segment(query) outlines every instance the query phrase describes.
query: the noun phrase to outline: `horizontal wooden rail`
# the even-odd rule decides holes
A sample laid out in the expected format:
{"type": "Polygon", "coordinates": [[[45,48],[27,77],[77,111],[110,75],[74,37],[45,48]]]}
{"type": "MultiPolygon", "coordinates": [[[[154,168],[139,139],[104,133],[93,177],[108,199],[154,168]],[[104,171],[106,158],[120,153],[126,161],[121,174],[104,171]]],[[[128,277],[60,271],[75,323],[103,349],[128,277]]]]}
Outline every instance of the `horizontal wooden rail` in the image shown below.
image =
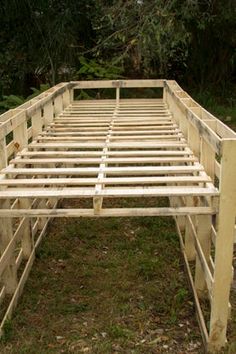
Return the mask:
{"type": "Polygon", "coordinates": [[[108,80],[86,81],[72,81],[71,84],[72,84],[74,89],[89,89],[108,88],[152,88],[157,87],[161,88],[164,87],[164,81],[166,80],[151,80],[145,79],[147,80],[108,80]]]}
{"type": "Polygon", "coordinates": [[[14,209],[16,210],[8,209],[0,209],[0,217],[7,217],[9,216],[18,218],[19,217],[48,217],[46,218],[63,217],[102,217],[143,216],[173,216],[200,215],[213,215],[217,213],[217,209],[209,207],[197,207],[189,208],[191,207],[169,208],[150,208],[116,208],[102,209],[98,214],[94,212],[94,209],[52,209],[54,210],[46,209],[30,209],[32,210],[24,209],[14,209]]]}

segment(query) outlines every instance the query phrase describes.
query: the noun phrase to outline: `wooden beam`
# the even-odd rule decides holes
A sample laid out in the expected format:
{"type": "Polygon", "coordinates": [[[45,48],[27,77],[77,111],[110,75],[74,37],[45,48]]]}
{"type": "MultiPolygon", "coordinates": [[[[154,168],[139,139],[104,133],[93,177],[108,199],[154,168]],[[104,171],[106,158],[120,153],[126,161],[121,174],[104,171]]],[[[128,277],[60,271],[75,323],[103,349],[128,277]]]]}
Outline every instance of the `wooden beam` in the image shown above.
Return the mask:
{"type": "Polygon", "coordinates": [[[12,217],[38,217],[36,216],[45,217],[98,217],[111,217],[134,216],[164,216],[187,215],[211,215],[216,213],[216,209],[208,207],[185,207],[173,208],[123,208],[101,209],[98,214],[94,212],[94,209],[13,209],[0,209],[0,217],[6,217],[10,215],[12,217]]]}

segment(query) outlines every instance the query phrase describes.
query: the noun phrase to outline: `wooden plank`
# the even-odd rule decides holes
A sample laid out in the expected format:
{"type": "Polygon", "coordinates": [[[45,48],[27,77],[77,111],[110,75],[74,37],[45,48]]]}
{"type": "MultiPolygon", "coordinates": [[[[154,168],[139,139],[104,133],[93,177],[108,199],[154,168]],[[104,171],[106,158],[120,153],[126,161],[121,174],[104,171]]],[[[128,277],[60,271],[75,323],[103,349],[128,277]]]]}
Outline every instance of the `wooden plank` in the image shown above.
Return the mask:
{"type": "MultiPolygon", "coordinates": [[[[24,220],[23,226],[23,230],[22,234],[21,241],[23,256],[27,260],[30,256],[32,249],[31,229],[31,225],[29,220],[24,220]]],[[[31,207],[31,203],[30,202],[28,199],[23,199],[19,200],[19,208],[28,209],[31,207]]]]}
{"type": "Polygon", "coordinates": [[[181,207],[177,208],[123,208],[101,209],[99,214],[95,214],[93,209],[17,209],[13,210],[9,209],[0,209],[0,217],[6,217],[10,215],[12,217],[38,217],[36,216],[45,217],[85,217],[111,217],[134,216],[164,216],[187,215],[202,215],[215,214],[216,212],[215,208],[203,207],[198,207],[194,208],[186,207],[181,207]]]}
{"type": "Polygon", "coordinates": [[[20,151],[28,146],[28,138],[27,125],[26,118],[24,115],[24,122],[17,126],[13,131],[13,135],[14,145],[16,149],[16,151],[20,151]]]}
{"type": "Polygon", "coordinates": [[[75,86],[72,88],[77,89],[81,89],[102,88],[115,88],[119,87],[126,88],[135,88],[140,87],[144,88],[153,87],[163,87],[164,85],[164,80],[150,80],[145,80],[112,80],[82,81],[74,81],[70,82],[75,86]]]}
{"type": "MultiPolygon", "coordinates": [[[[129,122],[121,122],[115,121],[113,125],[113,130],[123,129],[133,129],[131,128],[140,129],[154,129],[169,128],[176,127],[176,124],[170,120],[154,121],[146,121],[146,120],[142,122],[137,122],[133,121],[129,122]]],[[[109,126],[109,120],[108,120],[104,122],[99,122],[95,121],[94,123],[88,122],[81,122],[79,121],[75,123],[70,122],[69,126],[67,122],[54,122],[54,123],[50,125],[50,127],[56,130],[63,129],[68,129],[70,130],[76,128],[80,131],[89,129],[93,130],[100,129],[102,130],[109,126]]]]}
{"type": "MultiPolygon", "coordinates": [[[[176,141],[174,142],[140,142],[125,142],[113,143],[109,143],[109,147],[114,148],[146,148],[144,149],[153,148],[178,148],[185,147],[188,145],[187,144],[181,141],[176,141]]],[[[29,149],[44,148],[42,149],[61,148],[92,148],[94,149],[99,148],[103,148],[105,142],[103,143],[97,143],[93,142],[87,143],[79,143],[73,142],[61,143],[59,142],[55,143],[51,143],[47,142],[49,143],[31,143],[28,147],[29,149]]]]}
{"type": "MultiPolygon", "coordinates": [[[[107,131],[107,127],[95,127],[97,128],[91,127],[83,128],[69,127],[66,125],[63,127],[53,127],[47,128],[47,130],[41,134],[44,135],[49,135],[51,134],[57,136],[61,136],[66,135],[70,136],[71,134],[80,135],[87,135],[88,133],[91,135],[98,135],[102,133],[107,131]]],[[[162,126],[157,126],[156,128],[152,126],[148,128],[149,127],[146,128],[142,126],[140,127],[136,127],[128,129],[122,129],[119,127],[114,127],[113,130],[113,134],[119,135],[134,134],[143,134],[152,132],[155,133],[160,133],[164,134],[165,133],[180,132],[176,125],[165,125],[167,126],[160,125],[162,126]]]]}
{"type": "MultiPolygon", "coordinates": [[[[107,153],[108,156],[124,156],[124,158],[131,157],[148,157],[152,156],[157,157],[170,157],[193,156],[191,150],[122,150],[118,151],[114,150],[114,151],[109,150],[107,153]]],[[[94,157],[101,156],[102,151],[94,151],[90,150],[84,151],[73,151],[57,150],[55,151],[26,151],[18,153],[18,156],[25,157],[23,158],[30,157],[48,157],[52,158],[54,157],[63,158],[67,157],[78,158],[89,158],[94,157]]]]}
{"type": "Polygon", "coordinates": [[[113,177],[105,177],[99,180],[99,182],[97,178],[53,178],[42,178],[28,179],[24,178],[20,179],[10,179],[0,180],[0,186],[32,186],[49,185],[58,186],[71,185],[69,186],[78,185],[91,185],[96,184],[117,185],[127,185],[131,184],[135,185],[150,184],[170,184],[175,183],[182,184],[186,184],[190,183],[195,184],[210,182],[210,178],[206,176],[170,176],[159,177],[117,177],[119,178],[113,177]]]}
{"type": "Polygon", "coordinates": [[[44,106],[43,111],[44,109],[44,122],[46,126],[52,123],[53,122],[54,114],[54,109],[52,103],[52,101],[50,101],[44,106]]]}
{"type": "MultiPolygon", "coordinates": [[[[140,157],[157,156],[187,156],[192,155],[191,150],[123,150],[117,151],[107,151],[108,156],[112,156],[137,157],[142,156],[140,157]]],[[[84,151],[72,151],[58,150],[56,151],[27,151],[21,152],[17,155],[24,157],[43,157],[47,156],[52,157],[88,157],[101,156],[102,151],[94,151],[90,150],[84,151]]]]}
{"type": "MultiPolygon", "coordinates": [[[[146,141],[150,142],[155,141],[161,141],[165,142],[170,141],[178,141],[182,136],[179,134],[170,134],[168,135],[140,135],[134,136],[136,135],[128,136],[112,136],[110,140],[111,140],[111,143],[116,142],[122,142],[120,143],[126,142],[130,142],[139,140],[141,142],[146,141]]],[[[35,140],[42,142],[65,142],[69,141],[70,142],[90,142],[95,141],[93,142],[103,141],[107,138],[105,134],[98,136],[64,136],[38,136],[35,140]]]]}
{"type": "Polygon", "coordinates": [[[217,196],[218,192],[216,188],[204,188],[192,186],[184,187],[174,187],[176,186],[167,187],[148,187],[118,188],[107,188],[98,192],[95,195],[95,190],[92,188],[67,188],[67,187],[60,189],[46,188],[48,189],[28,189],[18,188],[14,190],[13,189],[5,191],[0,191],[0,199],[27,198],[44,198],[54,197],[61,198],[78,198],[99,196],[104,197],[112,197],[116,198],[123,197],[134,197],[157,196],[217,196]]]}
{"type": "MultiPolygon", "coordinates": [[[[201,216],[203,215],[195,217],[197,218],[197,230],[196,235],[202,250],[202,257],[204,257],[205,261],[205,262],[208,266],[208,268],[210,263],[211,245],[211,230],[212,220],[211,216],[201,216]]],[[[203,260],[200,259],[198,253],[196,258],[195,275],[195,287],[198,294],[199,298],[206,298],[206,288],[207,284],[205,278],[205,274],[202,265],[203,260]]],[[[212,287],[213,279],[211,279],[211,289],[212,287]]],[[[208,287],[209,289],[209,284],[208,287]]]]}
{"type": "MultiPolygon", "coordinates": [[[[170,128],[172,129],[164,130],[161,129],[157,130],[152,129],[148,130],[142,130],[138,131],[134,130],[122,131],[117,129],[112,131],[113,135],[113,137],[117,138],[119,137],[123,138],[131,136],[135,136],[136,139],[138,137],[137,136],[141,135],[141,137],[146,136],[151,134],[152,135],[156,137],[156,135],[160,134],[165,135],[176,135],[181,133],[180,131],[174,128],[170,128]]],[[[41,136],[39,137],[68,137],[73,136],[71,137],[90,136],[101,136],[107,133],[107,128],[102,131],[87,131],[81,132],[80,130],[70,129],[70,128],[65,131],[60,131],[48,130],[39,135],[41,136]]]]}
{"type": "MultiPolygon", "coordinates": [[[[194,244],[194,238],[192,225],[192,221],[193,220],[189,219],[186,215],[184,240],[186,257],[187,257],[188,261],[192,261],[195,260],[196,254],[196,252],[194,244]]],[[[194,207],[194,198],[193,200],[192,196],[187,196],[185,199],[185,205],[188,207],[194,207]]]]}
{"type": "Polygon", "coordinates": [[[235,182],[236,178],[236,140],[223,140],[221,167],[220,192],[218,229],[215,246],[215,262],[214,283],[212,297],[212,303],[210,323],[210,332],[208,348],[211,351],[217,351],[225,345],[228,314],[228,305],[232,271],[233,248],[234,240],[234,233],[236,210],[236,186],[235,182]]]}
{"type": "Polygon", "coordinates": [[[34,138],[38,136],[42,131],[42,128],[43,124],[41,114],[41,110],[37,110],[32,116],[31,118],[32,124],[32,137],[34,138]]]}
{"type": "MultiPolygon", "coordinates": [[[[134,157],[132,158],[107,158],[106,160],[107,164],[141,164],[139,163],[151,164],[155,163],[162,164],[177,163],[175,162],[182,163],[189,163],[198,161],[195,157],[139,157],[134,157]]],[[[9,162],[12,164],[22,165],[23,164],[32,165],[41,164],[39,165],[54,163],[62,163],[66,165],[71,164],[73,165],[78,164],[99,164],[102,162],[102,158],[71,158],[43,158],[39,159],[35,158],[27,159],[26,158],[22,159],[14,159],[9,162]]]]}
{"type": "MultiPolygon", "coordinates": [[[[111,175],[134,175],[141,174],[145,175],[168,174],[182,174],[191,173],[199,171],[203,171],[203,167],[199,164],[197,164],[190,166],[180,166],[176,165],[168,166],[151,166],[129,167],[105,167],[104,170],[105,173],[111,175]]],[[[0,174],[15,175],[52,175],[79,175],[84,174],[85,176],[97,174],[99,171],[99,167],[94,167],[62,168],[14,168],[8,167],[0,171],[0,174]]]]}
{"type": "Polygon", "coordinates": [[[6,146],[6,142],[5,138],[1,138],[3,139],[0,139],[0,169],[1,169],[7,166],[7,159],[8,159],[6,146]]]}

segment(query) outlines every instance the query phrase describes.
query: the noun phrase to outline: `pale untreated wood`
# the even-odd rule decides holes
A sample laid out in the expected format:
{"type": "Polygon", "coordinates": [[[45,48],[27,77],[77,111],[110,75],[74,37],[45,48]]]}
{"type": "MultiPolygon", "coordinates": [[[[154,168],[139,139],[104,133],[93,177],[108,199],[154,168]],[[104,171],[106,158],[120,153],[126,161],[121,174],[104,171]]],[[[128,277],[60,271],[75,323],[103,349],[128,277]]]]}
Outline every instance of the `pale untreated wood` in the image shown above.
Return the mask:
{"type": "Polygon", "coordinates": [[[232,261],[233,253],[234,233],[236,210],[236,186],[235,182],[236,178],[236,140],[232,140],[223,140],[223,144],[221,166],[220,193],[219,213],[218,228],[215,247],[216,247],[215,258],[214,283],[212,297],[212,306],[210,328],[210,335],[209,350],[215,350],[224,346],[226,338],[226,334],[228,315],[228,305],[230,288],[232,276],[232,261]]]}
{"type": "MultiPolygon", "coordinates": [[[[24,209],[6,209],[0,210],[0,217],[5,217],[9,216],[14,217],[38,217],[36,216],[45,217],[74,217],[76,218],[81,217],[112,217],[135,216],[169,216],[184,215],[182,216],[191,215],[211,215],[216,213],[218,211],[216,209],[208,207],[197,207],[189,208],[191,207],[167,208],[162,207],[160,208],[143,208],[110,208],[100,209],[99,212],[93,210],[95,209],[53,209],[55,210],[47,209],[30,209],[32,210],[24,209]]],[[[1,262],[0,265],[1,268],[1,262]]]]}
{"type": "Polygon", "coordinates": [[[35,258],[35,252],[46,230],[49,220],[55,217],[114,217],[137,216],[174,216],[190,283],[192,288],[205,347],[211,352],[224,346],[229,312],[229,291],[232,278],[232,251],[235,235],[236,193],[235,189],[236,171],[235,163],[236,149],[236,134],[199,105],[173,80],[111,80],[99,81],[61,83],[15,109],[3,114],[0,118],[0,195],[1,241],[0,274],[3,286],[0,290],[0,302],[10,295],[10,302],[1,325],[1,334],[5,322],[11,315],[16,305],[35,258]],[[122,90],[137,87],[163,87],[163,98],[143,99],[122,99],[122,90]],[[91,89],[114,88],[116,99],[75,100],[74,89],[91,89]],[[94,208],[60,209],[58,202],[65,198],[90,198],[94,208]],[[141,207],[144,197],[147,201],[151,198],[165,197],[169,199],[170,207],[141,207]],[[211,315],[208,332],[201,306],[201,298],[206,296],[210,299],[211,315]],[[134,206],[121,208],[120,203],[125,198],[133,198],[134,206]],[[13,232],[13,218],[17,218],[17,229],[13,232]],[[196,258],[195,266],[188,262],[196,258]],[[212,247],[215,255],[214,260],[211,254],[212,247]],[[22,276],[16,273],[23,269],[22,276]]]}

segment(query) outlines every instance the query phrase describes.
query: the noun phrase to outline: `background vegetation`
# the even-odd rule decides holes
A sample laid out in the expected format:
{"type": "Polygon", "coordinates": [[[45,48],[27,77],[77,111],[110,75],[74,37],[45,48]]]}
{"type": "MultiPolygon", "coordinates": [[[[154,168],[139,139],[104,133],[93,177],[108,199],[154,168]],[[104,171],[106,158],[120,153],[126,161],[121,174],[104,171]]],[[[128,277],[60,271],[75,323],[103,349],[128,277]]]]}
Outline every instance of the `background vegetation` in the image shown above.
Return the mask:
{"type": "Polygon", "coordinates": [[[30,87],[38,87],[44,83],[54,84],[59,81],[83,78],[108,78],[120,76],[132,78],[141,77],[149,78],[156,77],[177,79],[181,84],[198,91],[208,90],[216,92],[220,96],[225,96],[236,78],[236,9],[235,0],[88,0],[3,0],[0,10],[1,25],[0,36],[0,95],[16,94],[26,96],[30,94],[30,87]]]}
{"type": "Polygon", "coordinates": [[[149,78],[165,78],[175,79],[204,106],[234,127],[236,123],[236,90],[234,85],[236,80],[236,11],[235,0],[87,0],[3,0],[0,9],[1,26],[0,33],[0,111],[19,105],[29,96],[36,92],[61,81],[84,79],[149,78]]]}

